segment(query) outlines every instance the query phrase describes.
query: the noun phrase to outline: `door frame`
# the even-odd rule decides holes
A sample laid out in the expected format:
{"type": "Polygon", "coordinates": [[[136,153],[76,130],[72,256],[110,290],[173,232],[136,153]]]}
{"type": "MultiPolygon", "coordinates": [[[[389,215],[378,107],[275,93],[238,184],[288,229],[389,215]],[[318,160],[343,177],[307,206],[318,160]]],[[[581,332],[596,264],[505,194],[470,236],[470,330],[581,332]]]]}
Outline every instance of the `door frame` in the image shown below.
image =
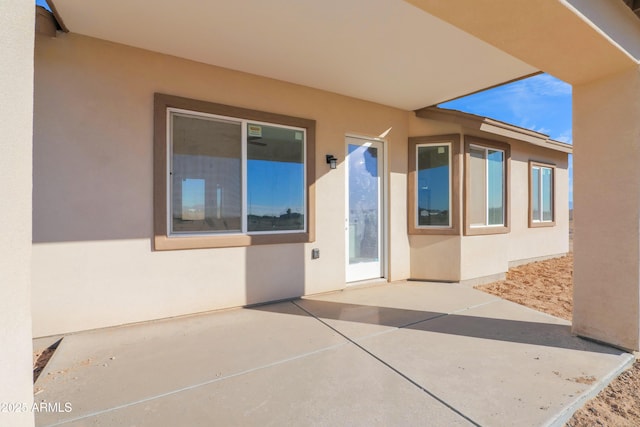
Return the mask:
{"type": "Polygon", "coordinates": [[[390,253],[388,232],[389,228],[389,209],[388,202],[389,198],[388,189],[388,141],[384,138],[374,137],[358,134],[346,133],[344,140],[345,177],[344,181],[345,189],[345,225],[344,229],[345,241],[345,253],[344,259],[345,282],[347,286],[356,285],[362,282],[374,280],[388,280],[389,264],[388,262],[390,253]],[[351,281],[347,281],[347,271],[349,263],[349,167],[348,163],[349,147],[349,141],[354,139],[363,143],[370,142],[380,143],[382,158],[380,162],[379,176],[381,189],[380,194],[380,212],[381,218],[379,218],[380,230],[379,238],[380,258],[380,277],[351,281]]]}

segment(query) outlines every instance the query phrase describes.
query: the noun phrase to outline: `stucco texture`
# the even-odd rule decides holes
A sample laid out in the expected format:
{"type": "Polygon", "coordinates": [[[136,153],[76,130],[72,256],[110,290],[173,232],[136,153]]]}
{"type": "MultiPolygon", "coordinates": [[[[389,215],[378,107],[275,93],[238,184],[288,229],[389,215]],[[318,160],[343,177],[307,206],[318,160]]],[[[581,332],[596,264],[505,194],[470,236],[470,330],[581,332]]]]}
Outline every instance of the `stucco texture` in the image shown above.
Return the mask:
{"type": "Polygon", "coordinates": [[[34,151],[34,246],[33,283],[34,332],[36,336],[142,321],[340,289],[345,286],[345,166],[345,135],[377,136],[392,127],[386,139],[387,194],[388,224],[387,279],[394,280],[409,278],[409,247],[406,232],[406,167],[408,124],[411,113],[322,91],[193,62],[69,33],[53,38],[38,36],[36,44],[34,151]],[[153,94],[157,92],[316,120],[316,241],[312,243],[160,252],[152,250],[153,218],[153,94]],[[337,170],[330,170],[323,155],[332,153],[340,159],[337,170]],[[311,260],[311,248],[320,248],[320,259],[311,260]]]}
{"type": "Polygon", "coordinates": [[[32,154],[33,80],[33,32],[35,24],[33,3],[16,0],[8,0],[2,4],[0,16],[0,66],[0,136],[0,196],[4,229],[0,245],[0,400],[3,406],[0,412],[0,425],[23,426],[33,426],[33,414],[30,410],[33,400],[31,363],[31,308],[30,303],[32,154]]]}
{"type": "MultiPolygon", "coordinates": [[[[411,125],[411,136],[425,136],[452,133],[483,138],[488,140],[508,143],[511,148],[510,175],[508,194],[509,233],[472,236],[466,236],[462,225],[460,235],[455,236],[433,235],[410,235],[411,259],[411,278],[426,280],[462,281],[481,278],[507,272],[510,264],[543,257],[566,254],[569,250],[568,229],[568,158],[566,153],[530,144],[511,138],[453,124],[415,118],[411,125]],[[545,163],[555,166],[555,226],[534,228],[529,227],[529,161],[545,163]]],[[[453,197],[459,197],[462,208],[454,220],[463,225],[465,204],[463,146],[462,140],[459,176],[460,187],[454,190],[453,197]]]]}
{"type": "Polygon", "coordinates": [[[469,130],[455,124],[415,118],[414,113],[296,85],[190,61],[70,33],[53,38],[38,35],[36,42],[33,221],[33,286],[34,336],[41,336],[175,316],[337,290],[345,287],[346,135],[374,137],[391,128],[384,142],[385,217],[384,259],[386,279],[466,280],[506,272],[510,261],[568,252],[567,225],[528,229],[528,160],[556,163],[556,213],[559,224],[567,221],[567,197],[566,155],[499,136],[489,136],[512,145],[512,179],[509,199],[511,224],[510,235],[470,236],[409,236],[407,232],[407,201],[408,137],[456,133],[487,137],[487,132],[469,130]],[[161,93],[316,120],[315,242],[192,250],[153,251],[153,93],[161,93]],[[338,168],[331,171],[325,161],[325,153],[338,156],[338,168]],[[320,248],[320,259],[311,260],[311,248],[320,248]]]}
{"type": "Polygon", "coordinates": [[[640,315],[640,242],[638,237],[640,220],[638,209],[640,202],[638,187],[640,180],[640,122],[640,70],[637,66],[592,83],[574,87],[575,136],[576,140],[574,181],[576,186],[575,197],[575,277],[573,331],[578,334],[611,343],[627,349],[639,349],[640,333],[638,322],[640,315]]]}

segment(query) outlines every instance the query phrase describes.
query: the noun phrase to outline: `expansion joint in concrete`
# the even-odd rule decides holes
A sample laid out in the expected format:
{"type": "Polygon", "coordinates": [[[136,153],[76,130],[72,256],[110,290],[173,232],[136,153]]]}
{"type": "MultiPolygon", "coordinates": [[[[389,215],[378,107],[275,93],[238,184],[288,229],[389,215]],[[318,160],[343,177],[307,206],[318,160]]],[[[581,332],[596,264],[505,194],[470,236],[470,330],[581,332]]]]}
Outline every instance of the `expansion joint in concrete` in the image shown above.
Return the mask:
{"type": "MultiPolygon", "coordinates": [[[[349,342],[374,359],[385,366],[423,392],[475,426],[481,427],[481,424],[480,424],[454,407],[449,404],[444,400],[387,362],[375,354],[370,351],[353,339],[346,335],[323,320],[319,318],[294,301],[292,303],[325,326],[341,336],[349,342]]],[[[429,318],[416,323],[420,323],[426,321],[433,320],[433,318],[429,318]]],[[[437,318],[447,316],[447,313],[434,317],[437,318]]]]}

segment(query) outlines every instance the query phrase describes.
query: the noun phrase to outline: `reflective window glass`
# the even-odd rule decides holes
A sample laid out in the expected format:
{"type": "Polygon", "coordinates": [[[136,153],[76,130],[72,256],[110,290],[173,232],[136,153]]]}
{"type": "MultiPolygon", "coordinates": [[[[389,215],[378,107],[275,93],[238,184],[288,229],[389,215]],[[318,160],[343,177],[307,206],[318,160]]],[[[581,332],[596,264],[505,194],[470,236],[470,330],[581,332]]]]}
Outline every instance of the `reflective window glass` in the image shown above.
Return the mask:
{"type": "Polygon", "coordinates": [[[304,230],[304,132],[300,130],[249,123],[247,127],[247,217],[248,231],[304,230]]]}
{"type": "Polygon", "coordinates": [[[469,160],[467,165],[469,177],[469,196],[467,201],[470,205],[468,210],[470,217],[470,225],[474,227],[504,225],[505,221],[505,151],[478,146],[470,146],[469,151],[469,160]]]}
{"type": "Polygon", "coordinates": [[[451,166],[450,145],[422,145],[417,147],[417,226],[450,226],[451,186],[450,172],[451,166]]]}
{"type": "Polygon", "coordinates": [[[171,117],[172,156],[171,161],[171,229],[172,233],[234,232],[241,231],[241,187],[241,124],[237,122],[173,113],[171,117]]]}

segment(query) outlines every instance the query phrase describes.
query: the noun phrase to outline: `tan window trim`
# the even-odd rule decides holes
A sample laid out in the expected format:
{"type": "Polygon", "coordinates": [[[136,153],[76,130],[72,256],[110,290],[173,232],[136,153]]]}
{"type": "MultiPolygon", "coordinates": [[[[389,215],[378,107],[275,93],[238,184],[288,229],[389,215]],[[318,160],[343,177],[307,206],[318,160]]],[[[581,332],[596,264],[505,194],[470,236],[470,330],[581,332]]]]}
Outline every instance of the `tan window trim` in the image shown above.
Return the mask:
{"type": "Polygon", "coordinates": [[[460,156],[460,144],[461,138],[459,134],[450,134],[448,135],[409,137],[408,192],[408,214],[407,218],[408,228],[408,233],[414,235],[460,235],[460,217],[459,213],[460,205],[460,176],[459,172],[460,156]],[[421,144],[435,144],[438,143],[451,143],[451,157],[452,161],[451,170],[451,199],[452,205],[451,214],[451,227],[433,227],[417,226],[416,222],[417,200],[417,174],[416,170],[417,166],[417,160],[416,156],[417,146],[421,144]]]}
{"type": "Polygon", "coordinates": [[[315,241],[315,120],[294,117],[174,96],[158,93],[154,95],[154,250],[170,250],[233,247],[268,244],[303,243],[315,241]],[[167,223],[167,139],[167,111],[170,107],[193,111],[296,127],[305,128],[307,141],[306,154],[307,205],[305,214],[307,215],[307,231],[303,233],[262,234],[258,235],[238,234],[183,236],[168,236],[167,223]]]}
{"type": "Polygon", "coordinates": [[[464,235],[469,236],[480,235],[503,234],[510,232],[510,199],[509,195],[511,178],[510,173],[510,162],[511,158],[510,145],[506,143],[470,136],[465,136],[464,141],[464,235]],[[471,227],[470,222],[470,176],[469,172],[470,156],[470,145],[479,146],[501,150],[505,152],[505,167],[504,212],[504,226],[493,226],[471,227]]]}
{"type": "Polygon", "coordinates": [[[530,159],[528,172],[529,174],[529,182],[528,191],[529,196],[528,211],[528,224],[529,228],[552,227],[556,225],[556,165],[548,163],[531,160],[530,159]],[[552,213],[553,221],[533,221],[533,208],[532,197],[533,181],[532,172],[534,166],[549,168],[552,170],[552,213]]]}

